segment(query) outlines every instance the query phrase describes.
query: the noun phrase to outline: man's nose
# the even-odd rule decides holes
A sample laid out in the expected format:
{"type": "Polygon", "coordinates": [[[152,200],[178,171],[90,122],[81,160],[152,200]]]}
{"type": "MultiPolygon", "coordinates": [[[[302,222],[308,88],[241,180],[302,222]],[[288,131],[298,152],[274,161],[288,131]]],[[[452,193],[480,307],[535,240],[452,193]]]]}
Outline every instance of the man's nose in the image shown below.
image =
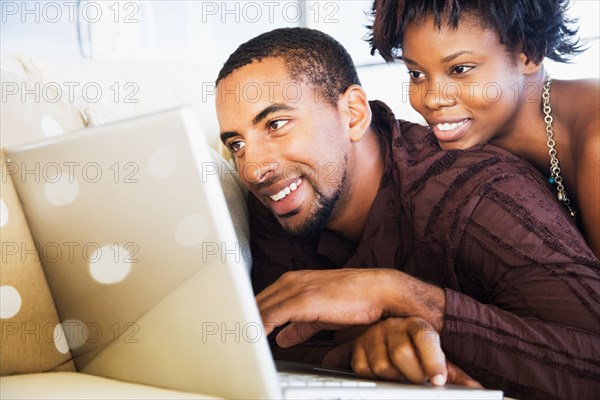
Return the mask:
{"type": "Polygon", "coordinates": [[[267,146],[256,143],[247,143],[245,148],[244,161],[238,165],[240,175],[243,181],[245,181],[253,185],[258,185],[267,181],[274,175],[279,165],[276,159],[276,155],[275,151],[267,146]]]}

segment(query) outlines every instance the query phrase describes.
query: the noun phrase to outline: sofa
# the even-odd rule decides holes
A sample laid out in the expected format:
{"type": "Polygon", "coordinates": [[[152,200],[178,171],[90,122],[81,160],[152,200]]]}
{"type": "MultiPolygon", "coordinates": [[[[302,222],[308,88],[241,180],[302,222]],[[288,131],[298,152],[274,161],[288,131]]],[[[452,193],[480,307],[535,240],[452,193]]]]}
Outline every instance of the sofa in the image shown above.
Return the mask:
{"type": "MultiPolygon", "coordinates": [[[[220,145],[214,106],[214,81],[219,67],[215,65],[200,65],[136,61],[68,60],[33,59],[22,55],[2,55],[1,62],[2,99],[0,113],[0,146],[4,148],[37,141],[49,137],[134,116],[183,105],[190,107],[198,116],[218,164],[228,168],[227,153],[220,145]]],[[[65,317],[55,305],[56,295],[48,285],[39,253],[28,226],[28,222],[11,179],[3,152],[2,156],[1,219],[2,262],[0,272],[0,319],[2,335],[0,346],[0,399],[39,398],[73,399],[96,398],[140,399],[157,398],[213,398],[199,390],[175,390],[164,385],[154,386],[152,378],[145,379],[143,384],[120,379],[118,362],[104,362],[91,368],[95,357],[114,344],[104,341],[82,352],[77,349],[86,339],[65,331],[65,317]]],[[[239,240],[243,248],[248,242],[248,231],[244,192],[237,179],[230,179],[222,185],[239,240]]],[[[244,256],[245,267],[249,270],[250,260],[244,256]]],[[[135,317],[130,314],[117,322],[121,322],[135,317]]],[[[122,328],[117,334],[124,335],[128,332],[122,328]]]]}

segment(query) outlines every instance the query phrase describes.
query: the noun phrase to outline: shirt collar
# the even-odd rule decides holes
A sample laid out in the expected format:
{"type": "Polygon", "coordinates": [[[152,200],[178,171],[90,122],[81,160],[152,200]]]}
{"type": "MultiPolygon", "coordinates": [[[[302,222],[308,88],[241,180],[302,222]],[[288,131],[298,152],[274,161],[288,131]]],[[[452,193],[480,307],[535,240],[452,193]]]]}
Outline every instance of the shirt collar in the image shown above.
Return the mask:
{"type": "Polygon", "coordinates": [[[373,116],[371,127],[379,137],[384,157],[384,171],[379,186],[378,192],[374,200],[366,220],[362,236],[358,243],[350,241],[338,235],[329,229],[325,229],[320,233],[317,244],[317,253],[329,259],[336,265],[347,265],[352,263],[353,256],[365,246],[370,246],[370,239],[375,236],[382,220],[390,217],[389,211],[397,208],[396,204],[389,203],[401,200],[398,195],[394,195],[393,191],[397,191],[398,186],[394,182],[396,181],[393,171],[393,159],[391,147],[391,139],[401,137],[398,123],[392,111],[383,103],[379,101],[371,101],[370,104],[373,116]]]}

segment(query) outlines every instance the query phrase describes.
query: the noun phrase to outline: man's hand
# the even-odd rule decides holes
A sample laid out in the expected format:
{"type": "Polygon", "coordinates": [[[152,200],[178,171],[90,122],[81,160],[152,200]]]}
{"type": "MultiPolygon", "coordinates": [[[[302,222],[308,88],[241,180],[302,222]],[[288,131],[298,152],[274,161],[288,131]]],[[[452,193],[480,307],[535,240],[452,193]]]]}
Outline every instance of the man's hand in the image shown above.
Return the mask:
{"type": "Polygon", "coordinates": [[[277,344],[282,347],[289,347],[303,342],[321,330],[333,330],[358,325],[369,325],[389,316],[418,316],[441,328],[445,303],[445,297],[442,290],[424,283],[399,271],[390,269],[339,269],[312,271],[308,270],[288,272],[283,275],[273,284],[257,295],[256,299],[268,335],[277,327],[289,323],[277,336],[277,344]]]}
{"type": "Polygon", "coordinates": [[[277,327],[292,322],[277,335],[277,344],[282,347],[289,347],[305,341],[321,330],[335,330],[354,325],[367,325],[382,319],[383,305],[380,299],[381,285],[386,279],[382,276],[387,270],[363,269],[340,269],[338,270],[308,270],[288,272],[283,275],[274,283],[258,294],[256,300],[268,335],[277,327]]]}
{"type": "Polygon", "coordinates": [[[410,318],[392,318],[378,322],[355,340],[353,345],[351,361],[352,368],[358,375],[369,378],[382,378],[390,380],[401,380],[405,378],[414,383],[423,383],[428,380],[438,387],[448,383],[476,387],[482,386],[470,377],[462,370],[446,360],[440,344],[440,337],[434,328],[426,321],[419,318],[410,318]]]}

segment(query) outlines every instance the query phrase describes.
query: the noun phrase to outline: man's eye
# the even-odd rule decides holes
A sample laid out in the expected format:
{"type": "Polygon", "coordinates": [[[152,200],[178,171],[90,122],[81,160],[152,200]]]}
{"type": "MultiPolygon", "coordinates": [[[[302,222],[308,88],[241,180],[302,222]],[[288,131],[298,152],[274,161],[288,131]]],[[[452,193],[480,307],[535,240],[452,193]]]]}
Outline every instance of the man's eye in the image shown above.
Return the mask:
{"type": "Polygon", "coordinates": [[[231,152],[232,151],[234,153],[238,152],[240,150],[245,147],[245,142],[244,142],[240,140],[236,140],[232,141],[227,145],[231,152]]]}
{"type": "Polygon", "coordinates": [[[460,65],[453,68],[452,71],[455,74],[463,74],[474,68],[470,66],[460,65]]]}
{"type": "Polygon", "coordinates": [[[424,77],[424,75],[422,72],[413,70],[409,70],[408,72],[411,78],[416,80],[424,77]]]}
{"type": "Polygon", "coordinates": [[[275,120],[268,123],[268,128],[271,130],[276,130],[280,129],[284,126],[290,121],[283,119],[281,120],[275,120]]]}

